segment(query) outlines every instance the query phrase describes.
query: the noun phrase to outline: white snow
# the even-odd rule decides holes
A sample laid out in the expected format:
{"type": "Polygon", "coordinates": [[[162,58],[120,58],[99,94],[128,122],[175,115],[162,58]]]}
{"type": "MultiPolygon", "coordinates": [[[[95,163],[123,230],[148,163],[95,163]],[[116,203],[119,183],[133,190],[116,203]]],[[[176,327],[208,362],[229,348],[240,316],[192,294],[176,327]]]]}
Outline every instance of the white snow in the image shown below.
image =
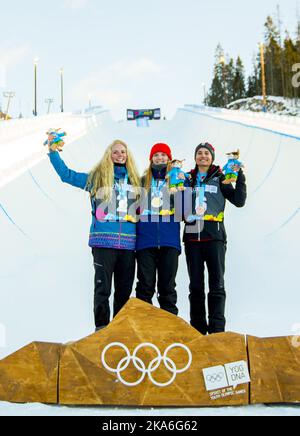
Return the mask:
{"type": "Polygon", "coordinates": [[[2,157],[0,163],[0,187],[22,174],[27,169],[38,163],[45,158],[45,147],[42,145],[45,140],[45,133],[51,127],[62,124],[68,135],[68,141],[72,142],[87,133],[86,118],[82,116],[76,116],[71,114],[65,113],[66,114],[42,116],[35,119],[27,119],[4,121],[0,121],[0,151],[2,157]]]}
{"type": "MultiPolygon", "coordinates": [[[[295,98],[295,99],[286,98],[275,96],[266,96],[266,102],[267,112],[277,114],[281,116],[298,117],[300,116],[300,105],[299,99],[295,98]]],[[[237,100],[231,103],[227,107],[228,109],[249,111],[258,112],[262,112],[264,107],[264,101],[262,96],[256,96],[254,97],[237,100]]]]}
{"type": "Polygon", "coordinates": [[[300,133],[300,117],[294,117],[268,113],[256,112],[252,112],[245,110],[232,110],[193,105],[185,105],[185,109],[205,114],[209,117],[219,118],[237,124],[239,123],[245,126],[267,130],[272,132],[281,133],[286,135],[299,137],[300,133]]]}
{"type": "Polygon", "coordinates": [[[0,402],[0,416],[96,416],[100,417],[117,416],[131,417],[132,416],[144,416],[148,417],[159,416],[187,416],[185,417],[194,416],[300,416],[300,408],[297,406],[271,406],[259,405],[243,407],[198,408],[141,408],[117,407],[113,408],[99,407],[75,407],[51,406],[40,404],[34,404],[20,405],[0,402]]]}
{"type": "MultiPolygon", "coordinates": [[[[150,148],[156,141],[165,141],[172,146],[174,157],[187,160],[185,170],[193,167],[193,154],[195,146],[206,140],[215,145],[217,163],[222,164],[226,161],[225,153],[240,147],[242,160],[246,166],[249,196],[247,206],[239,210],[228,204],[226,212],[226,223],[228,234],[228,247],[226,280],[228,297],[227,308],[227,330],[264,337],[300,334],[299,253],[300,236],[299,227],[299,196],[297,163],[300,157],[300,126],[266,116],[256,116],[238,111],[213,111],[206,108],[189,105],[179,110],[171,121],[150,122],[150,128],[138,129],[134,123],[115,123],[108,113],[79,115],[56,115],[55,119],[28,120],[26,135],[17,125],[23,121],[14,121],[15,127],[7,130],[0,124],[1,173],[0,178],[0,235],[2,248],[0,278],[0,359],[33,341],[66,342],[82,338],[93,332],[93,268],[91,252],[87,245],[90,220],[90,208],[88,194],[61,183],[51,166],[42,143],[48,127],[61,127],[70,134],[62,156],[68,166],[78,171],[89,171],[100,159],[106,146],[118,137],[128,143],[136,158],[141,173],[147,166],[150,148]]],[[[192,409],[71,408],[41,405],[17,405],[0,403],[0,415],[129,415],[256,415],[300,415],[300,408],[291,406],[251,406],[246,408],[192,409]]],[[[183,254],[177,279],[180,317],[189,320],[188,293],[188,278],[183,254]]]]}

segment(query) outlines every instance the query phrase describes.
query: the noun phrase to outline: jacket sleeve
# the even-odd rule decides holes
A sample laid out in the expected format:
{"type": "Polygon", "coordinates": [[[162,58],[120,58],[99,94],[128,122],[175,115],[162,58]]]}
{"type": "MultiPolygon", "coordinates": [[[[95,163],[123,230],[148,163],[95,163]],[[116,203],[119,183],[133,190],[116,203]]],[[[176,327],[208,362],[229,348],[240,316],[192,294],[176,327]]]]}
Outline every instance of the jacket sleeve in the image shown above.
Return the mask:
{"type": "Polygon", "coordinates": [[[48,155],[53,166],[56,172],[62,181],[63,182],[82,189],[87,191],[87,187],[86,187],[88,179],[88,173],[80,173],[69,169],[61,158],[58,152],[49,152],[48,155]]]}
{"type": "Polygon", "coordinates": [[[247,193],[246,178],[244,173],[241,169],[238,174],[238,176],[236,184],[236,188],[234,188],[232,184],[226,185],[222,183],[225,179],[224,175],[221,177],[220,182],[221,190],[225,198],[229,201],[234,205],[239,208],[244,207],[247,197],[247,193]]]}

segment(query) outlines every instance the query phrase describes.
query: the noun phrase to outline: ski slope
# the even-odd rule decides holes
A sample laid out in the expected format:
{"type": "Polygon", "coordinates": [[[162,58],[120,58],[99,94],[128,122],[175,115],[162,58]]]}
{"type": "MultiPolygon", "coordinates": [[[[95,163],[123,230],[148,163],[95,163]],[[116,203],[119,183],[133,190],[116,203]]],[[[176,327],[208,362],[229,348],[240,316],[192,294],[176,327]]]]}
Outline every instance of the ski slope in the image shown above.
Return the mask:
{"type": "MultiPolygon", "coordinates": [[[[201,141],[210,141],[216,148],[216,162],[222,165],[226,162],[225,152],[241,149],[241,159],[246,165],[249,198],[245,208],[237,209],[228,204],[226,211],[226,223],[228,242],[226,285],[228,297],[227,304],[227,330],[259,336],[278,336],[300,334],[299,252],[300,240],[300,206],[297,175],[297,167],[300,157],[300,124],[281,122],[277,118],[230,111],[214,111],[201,107],[187,105],[177,111],[172,120],[150,121],[149,127],[137,128],[135,123],[115,122],[107,111],[83,115],[63,114],[30,120],[21,126],[22,121],[13,121],[15,126],[0,124],[0,228],[1,250],[0,289],[0,359],[33,341],[67,342],[87,336],[93,331],[93,265],[91,252],[88,246],[88,237],[91,215],[88,194],[62,183],[54,171],[42,144],[45,139],[45,131],[50,127],[61,127],[69,133],[62,157],[70,169],[88,172],[100,159],[105,148],[115,139],[121,139],[128,143],[137,161],[141,173],[147,167],[150,148],[156,142],[165,141],[172,147],[174,157],[186,160],[184,169],[188,170],[194,166],[193,157],[195,148],[201,141]]],[[[79,409],[58,408],[45,406],[19,406],[0,403],[0,414],[80,414],[79,409]]],[[[183,253],[181,257],[177,281],[180,316],[189,321],[188,290],[188,277],[183,253]]],[[[83,414],[124,414],[117,410],[84,409],[83,414]]],[[[221,414],[223,411],[189,409],[180,414],[221,414]]],[[[274,414],[274,409],[261,406],[248,408],[255,414],[274,414]]],[[[224,409],[224,414],[245,414],[245,409],[224,409]]],[[[299,408],[279,408],[283,413],[299,414],[299,408]]],[[[143,414],[139,409],[129,414],[143,414]]]]}

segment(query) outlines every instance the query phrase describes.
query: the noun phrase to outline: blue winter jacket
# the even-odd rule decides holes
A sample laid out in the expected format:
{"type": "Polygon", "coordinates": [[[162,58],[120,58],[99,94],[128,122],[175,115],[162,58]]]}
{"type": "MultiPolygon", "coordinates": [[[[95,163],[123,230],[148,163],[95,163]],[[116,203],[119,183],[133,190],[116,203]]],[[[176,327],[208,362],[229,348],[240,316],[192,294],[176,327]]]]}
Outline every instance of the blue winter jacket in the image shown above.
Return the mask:
{"type": "MultiPolygon", "coordinates": [[[[96,217],[96,200],[91,196],[92,212],[92,223],[90,228],[89,245],[91,247],[108,248],[114,249],[135,250],[136,246],[136,224],[131,222],[123,221],[99,221],[96,217]]],[[[55,170],[63,182],[87,191],[90,191],[87,187],[88,175],[87,173],[80,173],[69,169],[61,158],[59,152],[50,152],[48,155],[55,170]]],[[[127,173],[126,168],[115,166],[115,181],[124,180],[127,173]]]]}
{"type": "MultiPolygon", "coordinates": [[[[141,214],[140,220],[137,224],[137,237],[136,250],[138,251],[149,248],[172,247],[181,252],[180,227],[180,222],[175,222],[175,216],[173,215],[165,217],[163,216],[149,216],[143,217],[141,214]]],[[[166,175],[166,168],[159,172],[154,169],[152,169],[153,176],[156,181],[165,179],[166,175]]]]}

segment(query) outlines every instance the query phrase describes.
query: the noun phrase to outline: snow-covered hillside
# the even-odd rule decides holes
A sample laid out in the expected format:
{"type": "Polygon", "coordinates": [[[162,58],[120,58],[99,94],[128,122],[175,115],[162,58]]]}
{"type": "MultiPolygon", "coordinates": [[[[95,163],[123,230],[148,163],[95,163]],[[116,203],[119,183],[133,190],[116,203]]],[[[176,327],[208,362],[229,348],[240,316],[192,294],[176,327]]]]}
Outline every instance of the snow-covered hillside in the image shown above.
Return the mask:
{"type": "MultiPolygon", "coordinates": [[[[300,100],[288,99],[281,97],[268,96],[266,110],[267,108],[267,113],[274,114],[300,117],[300,100]]],[[[258,112],[262,112],[264,107],[263,100],[262,96],[255,96],[255,97],[238,100],[229,104],[226,108],[233,110],[240,110],[258,112]]]]}

